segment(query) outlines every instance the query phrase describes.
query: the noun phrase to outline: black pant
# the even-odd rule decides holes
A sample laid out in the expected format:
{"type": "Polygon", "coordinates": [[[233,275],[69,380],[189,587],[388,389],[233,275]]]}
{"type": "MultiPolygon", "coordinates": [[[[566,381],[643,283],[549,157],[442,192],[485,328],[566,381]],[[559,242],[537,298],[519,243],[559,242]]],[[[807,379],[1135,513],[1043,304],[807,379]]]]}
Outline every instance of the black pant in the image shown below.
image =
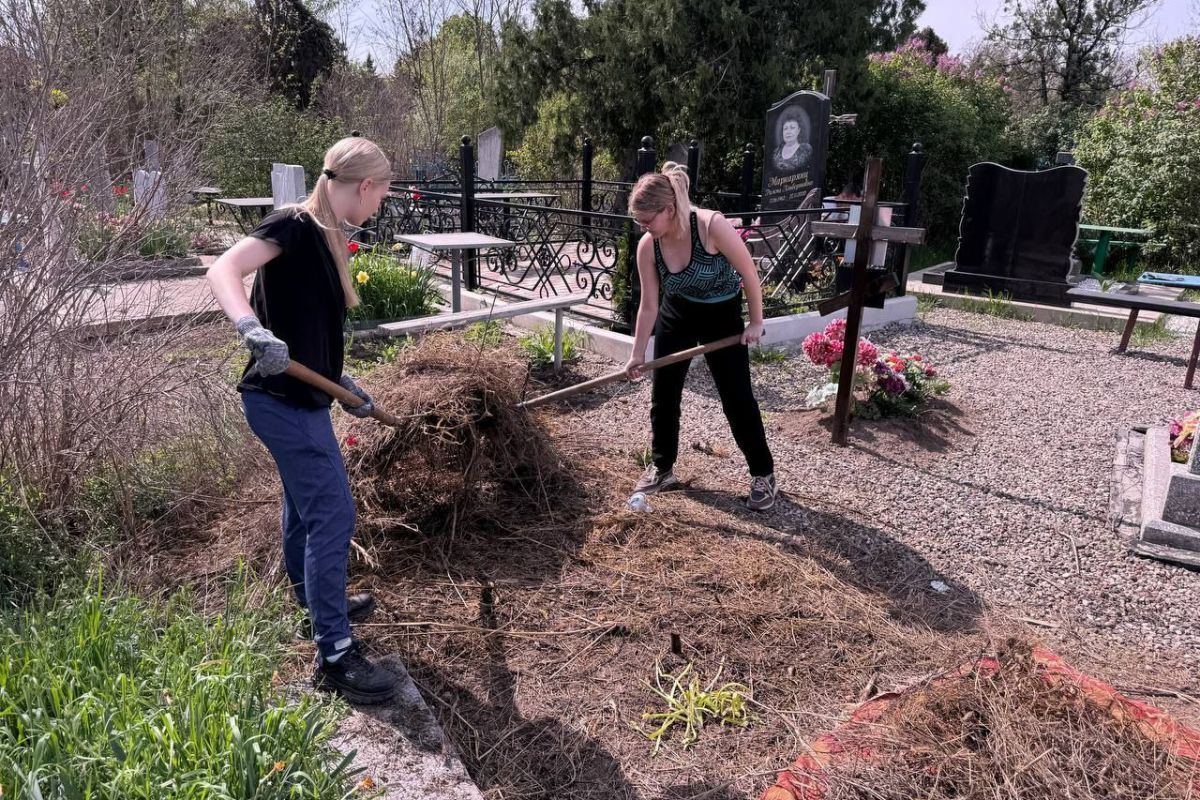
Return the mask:
{"type": "MultiPolygon", "coordinates": [[[[751,475],[757,477],[773,474],[774,467],[758,405],[752,391],[748,347],[739,344],[704,355],[720,396],[724,413],[737,443],[746,458],[751,475]]],[[[742,332],[741,294],[728,300],[712,303],[691,301],[678,296],[666,295],[661,304],[655,332],[654,358],[658,358],[742,332]]],[[[690,363],[690,359],[653,371],[651,415],[653,462],[660,471],[671,470],[677,458],[682,394],[690,363]]]]}

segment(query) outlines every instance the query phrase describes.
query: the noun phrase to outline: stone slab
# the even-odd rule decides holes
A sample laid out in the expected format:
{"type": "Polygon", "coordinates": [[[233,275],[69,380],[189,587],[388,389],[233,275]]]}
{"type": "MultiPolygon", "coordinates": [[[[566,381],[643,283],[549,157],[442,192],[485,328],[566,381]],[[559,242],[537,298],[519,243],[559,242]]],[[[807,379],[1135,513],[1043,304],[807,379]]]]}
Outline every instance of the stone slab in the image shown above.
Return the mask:
{"type": "Polygon", "coordinates": [[[1175,524],[1200,529],[1200,475],[1194,475],[1189,472],[1186,464],[1171,462],[1171,470],[1162,515],[1163,520],[1175,524]]]}

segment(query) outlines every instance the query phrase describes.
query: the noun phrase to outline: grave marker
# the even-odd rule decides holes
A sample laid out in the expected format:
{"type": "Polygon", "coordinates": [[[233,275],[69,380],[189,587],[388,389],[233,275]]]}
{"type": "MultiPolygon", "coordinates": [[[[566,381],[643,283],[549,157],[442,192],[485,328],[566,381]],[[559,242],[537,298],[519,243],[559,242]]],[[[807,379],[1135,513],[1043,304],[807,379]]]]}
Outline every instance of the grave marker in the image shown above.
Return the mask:
{"type": "Polygon", "coordinates": [[[824,94],[811,91],[799,91],[774,104],[768,111],[764,141],[764,158],[761,211],[798,208],[810,190],[823,184],[829,137],[831,100],[824,94]]]}
{"type": "Polygon", "coordinates": [[[272,167],[271,178],[273,206],[276,209],[286,205],[302,202],[307,195],[304,168],[298,165],[275,163],[272,167]]]}
{"type": "Polygon", "coordinates": [[[477,178],[481,180],[494,181],[500,179],[503,155],[502,135],[498,128],[492,127],[479,134],[477,138],[477,178]]]}
{"type": "Polygon", "coordinates": [[[166,212],[165,182],[160,171],[136,170],[133,176],[133,189],[135,205],[141,208],[148,219],[159,219],[164,217],[166,212]]]}

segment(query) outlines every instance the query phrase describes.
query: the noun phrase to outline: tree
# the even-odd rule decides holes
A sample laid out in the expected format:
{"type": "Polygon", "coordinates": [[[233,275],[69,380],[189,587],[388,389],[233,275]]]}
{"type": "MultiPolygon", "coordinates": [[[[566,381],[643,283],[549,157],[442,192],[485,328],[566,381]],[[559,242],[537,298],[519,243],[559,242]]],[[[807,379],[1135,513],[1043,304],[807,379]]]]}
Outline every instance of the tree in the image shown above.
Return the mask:
{"type": "Polygon", "coordinates": [[[630,170],[637,141],[649,132],[665,144],[695,136],[703,140],[706,154],[705,180],[711,184],[732,182],[743,143],[761,141],[766,108],[793,90],[817,87],[822,69],[839,69],[838,102],[853,108],[862,86],[866,55],[880,42],[911,30],[911,21],[923,6],[914,0],[847,0],[833,4],[811,0],[585,0],[585,15],[576,15],[569,0],[537,0],[530,25],[512,23],[503,29],[497,98],[500,118],[507,135],[519,137],[532,121],[542,99],[559,91],[578,97],[585,128],[600,147],[609,149],[630,170]]]}
{"type": "Polygon", "coordinates": [[[312,102],[315,84],[330,73],[335,65],[345,61],[345,47],[334,35],[330,26],[311,12],[302,0],[255,0],[260,35],[265,54],[265,73],[273,91],[291,100],[298,109],[306,109],[312,102]]]}
{"type": "Polygon", "coordinates": [[[1107,92],[1120,83],[1121,50],[1126,35],[1138,16],[1156,4],[1159,0],[1005,0],[1004,9],[1009,21],[991,26],[987,33],[989,46],[982,55],[997,74],[1006,74],[1017,91],[1032,97],[1043,107],[1058,102],[1073,106],[1099,106],[1107,92]]]}
{"type": "Polygon", "coordinates": [[[1089,220],[1097,224],[1154,229],[1151,245],[1144,250],[1151,262],[1176,272],[1200,273],[1200,228],[1196,223],[1196,210],[1200,205],[1200,37],[1186,37],[1145,53],[1144,58],[1149,74],[1147,82],[1116,94],[1081,130],[1075,152],[1078,163],[1090,172],[1084,210],[1089,220]]]}

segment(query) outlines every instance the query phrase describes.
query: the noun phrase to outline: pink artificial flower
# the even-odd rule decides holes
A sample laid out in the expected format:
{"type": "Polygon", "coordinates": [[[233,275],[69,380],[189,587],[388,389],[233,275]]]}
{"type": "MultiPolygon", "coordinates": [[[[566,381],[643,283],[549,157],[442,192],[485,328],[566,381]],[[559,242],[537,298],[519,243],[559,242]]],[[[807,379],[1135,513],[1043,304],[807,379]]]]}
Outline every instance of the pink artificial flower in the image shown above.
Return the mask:
{"type": "Polygon", "coordinates": [[[827,326],[824,332],[826,336],[832,340],[843,340],[845,333],[846,323],[845,319],[838,318],[831,321],[827,326]]]}
{"type": "Polygon", "coordinates": [[[857,365],[864,367],[870,367],[875,363],[878,357],[878,347],[866,339],[861,339],[858,344],[857,355],[857,365]]]}

